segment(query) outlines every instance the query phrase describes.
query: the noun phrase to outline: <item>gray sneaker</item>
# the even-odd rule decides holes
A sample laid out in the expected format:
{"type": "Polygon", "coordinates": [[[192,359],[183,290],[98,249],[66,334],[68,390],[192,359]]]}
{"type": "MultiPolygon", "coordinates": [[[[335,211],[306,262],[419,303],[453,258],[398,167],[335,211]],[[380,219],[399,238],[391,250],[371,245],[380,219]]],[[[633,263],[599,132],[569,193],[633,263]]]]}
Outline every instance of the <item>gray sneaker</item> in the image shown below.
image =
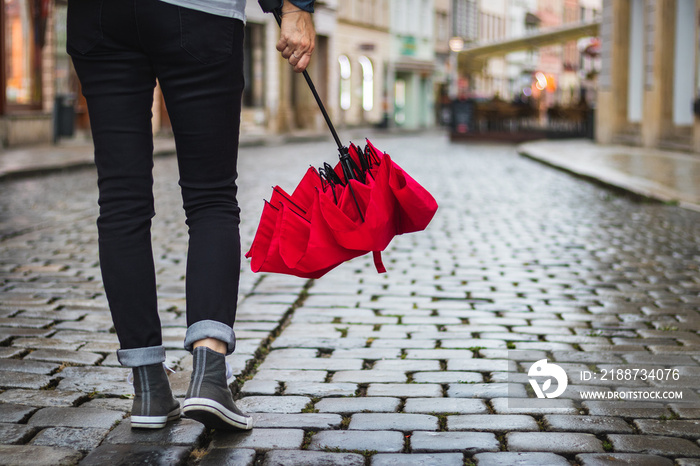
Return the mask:
{"type": "Polygon", "coordinates": [[[165,369],[161,363],[151,365],[133,367],[133,371],[135,395],[131,415],[131,427],[156,429],[164,427],[168,421],[180,419],[180,403],[173,396],[165,369]]]}
{"type": "Polygon", "coordinates": [[[193,352],[193,370],[190,384],[183,407],[184,416],[198,421],[210,428],[229,430],[241,429],[246,430],[252,429],[252,418],[238,409],[235,404],[226,380],[226,364],[224,355],[205,347],[196,347],[193,352]]]}

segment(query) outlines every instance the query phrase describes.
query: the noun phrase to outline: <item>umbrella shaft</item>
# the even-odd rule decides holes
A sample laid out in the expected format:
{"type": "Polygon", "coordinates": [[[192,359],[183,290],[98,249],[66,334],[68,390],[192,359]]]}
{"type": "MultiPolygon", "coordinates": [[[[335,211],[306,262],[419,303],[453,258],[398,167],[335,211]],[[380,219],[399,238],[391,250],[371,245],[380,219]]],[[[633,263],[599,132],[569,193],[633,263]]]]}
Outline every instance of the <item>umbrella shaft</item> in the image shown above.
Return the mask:
{"type": "MultiPolygon", "coordinates": [[[[306,70],[302,73],[312,93],[323,116],[339,149],[344,147],[339,137],[320,97],[307,71],[306,70]]],[[[273,14],[279,26],[281,26],[281,17],[279,9],[273,10],[273,14]]]]}

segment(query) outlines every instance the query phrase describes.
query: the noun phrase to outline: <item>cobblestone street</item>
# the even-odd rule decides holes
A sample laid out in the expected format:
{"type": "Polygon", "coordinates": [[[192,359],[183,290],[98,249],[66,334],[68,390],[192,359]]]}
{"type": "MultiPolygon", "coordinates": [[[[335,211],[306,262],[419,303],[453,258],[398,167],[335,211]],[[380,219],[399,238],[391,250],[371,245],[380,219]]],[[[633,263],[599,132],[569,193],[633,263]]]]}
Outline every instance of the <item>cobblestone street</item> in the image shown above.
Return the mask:
{"type": "MultiPolygon", "coordinates": [[[[519,156],[514,146],[450,144],[444,134],[374,136],[373,142],[433,193],[440,207],[427,231],[396,238],[382,256],[389,272],[378,276],[370,255],[353,260],[317,280],[252,273],[244,258],[237,322],[237,351],[227,359],[237,373],[236,396],[239,408],[254,415],[255,428],[248,433],[209,432],[195,421],[184,419],[153,432],[129,429],[132,387],[116,358],[117,343],[101,284],[97,255],[95,173],[90,169],[0,182],[0,465],[120,464],[281,465],[455,466],[464,465],[700,465],[700,213],[661,203],[642,202],[519,156]],[[529,368],[544,358],[565,371],[569,387],[556,398],[537,399],[536,386],[549,395],[553,390],[529,368]]],[[[174,393],[183,399],[189,382],[192,358],[182,347],[185,330],[184,276],[187,240],[174,156],[155,160],[156,211],[153,232],[164,340],[174,393]]],[[[239,165],[243,252],[250,246],[263,204],[275,183],[290,191],[309,166],[335,160],[336,152],[331,142],[310,142],[279,146],[241,148],[239,165]]]]}

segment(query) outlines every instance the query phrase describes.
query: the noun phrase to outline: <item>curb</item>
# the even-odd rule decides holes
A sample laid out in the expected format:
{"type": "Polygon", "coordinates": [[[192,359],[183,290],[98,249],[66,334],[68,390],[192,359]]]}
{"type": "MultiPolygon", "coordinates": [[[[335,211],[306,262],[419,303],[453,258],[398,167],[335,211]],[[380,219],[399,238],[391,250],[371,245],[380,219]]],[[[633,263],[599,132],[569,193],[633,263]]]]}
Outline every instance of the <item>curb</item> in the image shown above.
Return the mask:
{"type": "Polygon", "coordinates": [[[518,154],[522,156],[567,173],[579,178],[617,192],[622,193],[640,201],[677,206],[689,210],[700,212],[700,204],[680,199],[678,192],[650,180],[639,178],[623,172],[608,169],[594,165],[583,166],[552,155],[531,147],[524,143],[516,148],[518,154]]]}

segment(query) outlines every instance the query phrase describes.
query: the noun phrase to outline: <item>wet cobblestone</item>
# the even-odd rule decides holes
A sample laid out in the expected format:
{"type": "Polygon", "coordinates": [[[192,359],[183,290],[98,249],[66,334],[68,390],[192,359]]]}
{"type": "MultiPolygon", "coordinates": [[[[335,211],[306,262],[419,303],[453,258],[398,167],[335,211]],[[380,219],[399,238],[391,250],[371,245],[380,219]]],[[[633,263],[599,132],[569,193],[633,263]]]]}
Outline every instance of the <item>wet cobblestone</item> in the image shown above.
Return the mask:
{"type": "MultiPolygon", "coordinates": [[[[376,144],[432,191],[441,207],[427,232],[396,238],[383,257],[389,273],[377,276],[370,257],[358,258],[315,281],[282,276],[252,274],[244,260],[237,326],[237,351],[229,360],[238,378],[235,392],[240,406],[255,413],[256,429],[243,433],[209,433],[195,422],[183,420],[157,432],[132,432],[127,418],[133,392],[113,353],[117,347],[97,265],[95,178],[92,170],[0,182],[0,437],[0,455],[7,463],[42,464],[119,464],[295,464],[458,464],[499,465],[698,464],[700,408],[700,214],[668,205],[637,202],[517,156],[513,147],[494,145],[450,145],[442,136],[379,137],[376,144]],[[558,399],[536,400],[527,370],[541,358],[557,364],[566,371],[569,387],[558,399]],[[684,399],[608,400],[586,398],[582,392],[593,391],[681,391],[684,399]],[[664,375],[655,378],[625,380],[625,369],[664,375]],[[622,369],[622,379],[609,378],[622,369]]],[[[152,228],[167,362],[178,371],[170,377],[176,396],[184,397],[192,361],[181,345],[185,329],[184,274],[187,240],[174,158],[159,158],[155,166],[156,214],[152,228]]],[[[335,157],[328,143],[308,143],[285,147],[242,148],[239,168],[243,248],[250,244],[270,183],[291,189],[307,166],[335,157]]]]}

